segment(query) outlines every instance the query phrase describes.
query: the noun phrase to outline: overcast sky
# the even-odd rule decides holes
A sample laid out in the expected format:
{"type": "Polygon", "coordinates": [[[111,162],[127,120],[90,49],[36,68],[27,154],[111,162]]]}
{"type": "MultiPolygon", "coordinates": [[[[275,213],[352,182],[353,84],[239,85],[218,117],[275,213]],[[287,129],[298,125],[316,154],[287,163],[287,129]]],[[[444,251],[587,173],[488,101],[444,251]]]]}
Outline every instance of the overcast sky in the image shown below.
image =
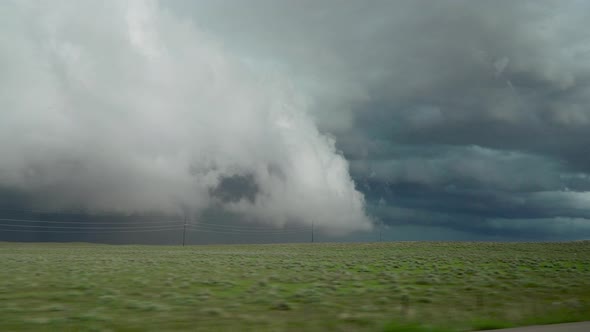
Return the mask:
{"type": "MultiPolygon", "coordinates": [[[[590,5],[587,1],[333,0],[135,1],[4,1],[0,7],[0,207],[7,211],[24,211],[21,216],[5,212],[5,219],[40,218],[32,210],[59,213],[83,210],[90,214],[140,214],[185,215],[200,222],[221,223],[234,230],[281,230],[314,225],[325,239],[369,240],[379,232],[389,240],[569,240],[590,238],[590,27],[590,5]]],[[[2,239],[16,239],[19,227],[1,226],[2,239]]],[[[150,234],[150,241],[158,243],[158,234],[150,234]]],[[[132,233],[118,238],[141,238],[132,233]]],[[[247,235],[234,241],[249,241],[247,235]]]]}

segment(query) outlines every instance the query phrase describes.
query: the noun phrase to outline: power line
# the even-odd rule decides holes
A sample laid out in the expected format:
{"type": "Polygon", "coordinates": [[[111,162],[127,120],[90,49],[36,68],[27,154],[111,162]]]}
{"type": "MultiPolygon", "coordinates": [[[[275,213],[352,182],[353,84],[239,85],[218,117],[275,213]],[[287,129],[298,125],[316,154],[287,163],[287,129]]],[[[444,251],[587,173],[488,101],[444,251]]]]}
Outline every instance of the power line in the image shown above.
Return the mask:
{"type": "Polygon", "coordinates": [[[236,229],[218,228],[205,225],[201,226],[197,224],[189,224],[188,226],[193,229],[200,230],[210,230],[222,232],[226,232],[246,234],[271,234],[294,233],[300,233],[309,232],[309,228],[305,229],[276,229],[258,230],[236,229]]]}
{"type": "Polygon", "coordinates": [[[196,230],[215,230],[220,232],[243,233],[265,233],[269,234],[306,232],[310,229],[306,227],[277,229],[276,228],[256,229],[252,229],[236,227],[235,228],[228,225],[222,225],[194,223],[184,223],[181,221],[161,221],[156,224],[150,223],[146,225],[139,223],[132,224],[120,222],[108,223],[78,222],[66,222],[39,220],[9,219],[1,217],[0,221],[14,222],[15,223],[0,224],[0,226],[27,228],[67,229],[130,229],[172,227],[189,227],[196,230]],[[25,225],[14,224],[18,222],[28,223],[25,225]],[[71,226],[64,226],[61,224],[67,224],[71,226]],[[77,225],[78,227],[71,225],[77,225]],[[37,224],[42,223],[42,225],[37,224]]]}
{"type": "Polygon", "coordinates": [[[68,221],[46,220],[42,220],[20,219],[4,218],[0,218],[0,221],[18,222],[31,223],[36,223],[59,224],[67,224],[88,225],[92,224],[99,225],[116,225],[121,224],[125,225],[134,224],[165,224],[176,223],[180,224],[183,222],[178,220],[174,221],[122,221],[118,222],[110,221],[81,221],[83,220],[75,221],[68,221]]]}
{"type": "MultiPolygon", "coordinates": [[[[58,224],[92,225],[110,225],[133,226],[137,224],[139,226],[147,224],[167,225],[174,224],[183,225],[185,221],[177,220],[144,221],[86,221],[80,220],[76,221],[40,220],[6,218],[0,218],[0,221],[14,222],[31,223],[58,224]]],[[[255,226],[227,225],[202,222],[194,223],[186,222],[187,225],[218,228],[240,231],[280,231],[284,230],[295,231],[302,230],[300,231],[310,230],[310,227],[304,226],[282,228],[255,226]]]]}
{"type": "Polygon", "coordinates": [[[198,231],[199,230],[216,232],[223,233],[247,234],[253,234],[251,235],[260,234],[281,234],[302,233],[310,231],[308,230],[278,230],[256,231],[239,230],[223,229],[219,229],[204,227],[199,227],[194,225],[188,225],[190,229],[198,231]]]}
{"type": "MultiPolygon", "coordinates": [[[[175,229],[183,229],[183,233],[188,229],[194,231],[203,231],[230,234],[264,234],[273,235],[301,233],[309,231],[309,228],[285,229],[244,229],[218,228],[211,224],[199,225],[201,224],[189,223],[181,224],[178,222],[158,225],[129,225],[123,224],[115,226],[88,226],[84,223],[76,223],[80,227],[72,226],[55,226],[55,224],[33,225],[28,224],[22,225],[11,223],[2,223],[0,226],[4,227],[17,228],[10,231],[16,231],[26,229],[35,229],[40,228],[46,230],[51,230],[57,232],[60,230],[76,230],[80,231],[97,230],[121,231],[128,230],[154,230],[174,228],[175,229]]],[[[31,221],[33,220],[26,220],[10,219],[11,221],[42,222],[46,222],[41,220],[31,221]]],[[[0,219],[5,221],[8,219],[0,219]]]]}
{"type": "MultiPolygon", "coordinates": [[[[90,229],[88,230],[97,229],[109,229],[113,230],[122,229],[150,229],[166,227],[167,226],[136,226],[128,227],[130,226],[112,227],[88,227],[82,226],[84,227],[62,226],[56,226],[34,225],[27,225],[5,224],[0,224],[0,226],[9,227],[32,228],[60,229],[90,229]]],[[[176,225],[170,225],[170,227],[174,227],[176,225]]]]}
{"type": "MultiPolygon", "coordinates": [[[[89,231],[87,230],[67,231],[69,230],[42,230],[20,229],[0,229],[1,232],[10,232],[33,233],[41,233],[39,232],[46,233],[89,233],[89,231]]],[[[116,233],[127,232],[149,232],[172,231],[177,231],[183,228],[163,228],[161,229],[145,229],[123,230],[92,230],[92,234],[116,233]]]]}
{"type": "Polygon", "coordinates": [[[91,232],[100,233],[135,232],[149,232],[183,230],[183,244],[186,240],[186,231],[212,233],[228,234],[251,235],[283,235],[304,233],[309,232],[310,228],[302,226],[278,229],[279,228],[258,226],[254,227],[238,225],[227,225],[202,222],[198,223],[189,223],[185,216],[183,221],[179,220],[171,221],[155,221],[113,222],[71,221],[39,220],[8,218],[0,218],[0,221],[9,222],[0,224],[0,231],[7,232],[20,232],[31,233],[36,232],[59,233],[87,233],[91,232]],[[15,223],[26,223],[24,225],[15,223]]]}
{"type": "MultiPolygon", "coordinates": [[[[202,222],[199,222],[195,223],[191,223],[189,224],[196,225],[203,225],[219,227],[224,228],[242,229],[249,230],[274,230],[278,229],[278,228],[270,226],[253,226],[231,225],[220,224],[212,223],[202,222]]],[[[304,229],[308,230],[311,228],[308,226],[298,226],[296,227],[290,227],[287,229],[304,229]]]]}
{"type": "Polygon", "coordinates": [[[1,208],[0,208],[0,212],[8,212],[24,214],[48,214],[52,215],[73,216],[80,216],[103,217],[116,217],[121,218],[146,217],[170,216],[174,214],[153,214],[137,212],[127,213],[119,213],[115,212],[111,213],[97,213],[90,211],[69,211],[59,210],[61,211],[54,210],[28,209],[1,208]]]}
{"type": "MultiPolygon", "coordinates": [[[[98,234],[109,233],[143,232],[178,231],[185,229],[182,227],[170,227],[168,228],[140,229],[99,229],[77,228],[70,228],[66,230],[62,229],[57,230],[51,229],[32,229],[28,228],[24,229],[10,229],[0,228],[0,232],[38,233],[94,233],[98,234]],[[72,229],[78,229],[76,230],[70,230],[72,229]]],[[[247,233],[241,232],[206,229],[187,227],[185,231],[190,231],[202,233],[234,234],[235,235],[287,235],[304,233],[306,231],[273,233],[247,233]]],[[[8,227],[14,227],[12,225],[8,227]]]]}

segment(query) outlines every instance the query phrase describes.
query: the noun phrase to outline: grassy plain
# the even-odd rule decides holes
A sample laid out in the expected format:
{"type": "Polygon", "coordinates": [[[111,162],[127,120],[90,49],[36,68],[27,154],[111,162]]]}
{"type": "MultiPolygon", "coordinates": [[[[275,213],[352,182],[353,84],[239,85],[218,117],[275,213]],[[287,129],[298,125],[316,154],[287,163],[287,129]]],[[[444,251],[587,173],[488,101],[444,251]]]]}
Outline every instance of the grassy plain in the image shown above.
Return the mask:
{"type": "Polygon", "coordinates": [[[457,331],[582,320],[590,320],[590,242],[556,243],[464,243],[402,242],[397,243],[348,244],[217,245],[181,247],[159,246],[119,246],[80,244],[22,244],[0,243],[0,330],[113,331],[221,330],[232,331],[457,331]]]}

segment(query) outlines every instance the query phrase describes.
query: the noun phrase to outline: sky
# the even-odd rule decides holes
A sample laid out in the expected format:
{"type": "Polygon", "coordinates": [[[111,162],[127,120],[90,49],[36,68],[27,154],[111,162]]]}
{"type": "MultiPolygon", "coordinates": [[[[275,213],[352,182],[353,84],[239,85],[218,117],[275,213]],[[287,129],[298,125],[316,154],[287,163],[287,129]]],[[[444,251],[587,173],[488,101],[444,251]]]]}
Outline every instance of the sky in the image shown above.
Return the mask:
{"type": "Polygon", "coordinates": [[[294,1],[280,0],[58,1],[6,1],[0,7],[0,240],[36,240],[175,243],[185,218],[191,222],[189,239],[196,243],[309,241],[311,228],[319,241],[420,240],[558,241],[590,239],[590,28],[590,3],[585,1],[351,0],[294,1]]]}

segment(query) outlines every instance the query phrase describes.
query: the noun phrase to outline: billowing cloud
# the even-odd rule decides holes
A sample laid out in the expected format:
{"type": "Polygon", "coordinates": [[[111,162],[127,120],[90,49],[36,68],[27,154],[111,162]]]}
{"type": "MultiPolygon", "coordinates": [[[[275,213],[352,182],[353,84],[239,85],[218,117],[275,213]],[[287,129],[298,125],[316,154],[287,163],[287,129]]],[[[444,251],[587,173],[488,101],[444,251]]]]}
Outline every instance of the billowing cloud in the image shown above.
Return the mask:
{"type": "Polygon", "coordinates": [[[84,209],[89,211],[154,212],[176,213],[187,208],[197,213],[212,206],[238,214],[242,218],[277,225],[314,222],[333,234],[371,228],[371,223],[364,211],[364,199],[350,178],[347,161],[336,151],[334,139],[320,133],[308,113],[308,96],[281,73],[273,70],[254,70],[245,59],[230,52],[218,38],[153,1],[115,1],[37,2],[7,2],[0,13],[3,26],[0,36],[0,63],[3,69],[0,78],[0,187],[24,195],[32,206],[55,210],[84,209]]]}
{"type": "Polygon", "coordinates": [[[314,220],[352,230],[369,224],[363,213],[364,195],[371,215],[389,225],[412,225],[463,234],[504,234],[512,238],[573,238],[583,236],[590,209],[586,197],[590,189],[590,86],[589,35],[590,4],[584,1],[513,1],[427,0],[319,1],[255,0],[241,1],[176,0],[157,3],[49,5],[19,3],[4,11],[8,29],[2,33],[2,60],[8,74],[1,79],[4,108],[14,110],[2,116],[3,134],[1,148],[7,157],[0,178],[5,186],[27,191],[38,202],[90,202],[97,207],[167,208],[190,203],[196,209],[219,207],[240,215],[283,223],[294,218],[314,220]]]}

